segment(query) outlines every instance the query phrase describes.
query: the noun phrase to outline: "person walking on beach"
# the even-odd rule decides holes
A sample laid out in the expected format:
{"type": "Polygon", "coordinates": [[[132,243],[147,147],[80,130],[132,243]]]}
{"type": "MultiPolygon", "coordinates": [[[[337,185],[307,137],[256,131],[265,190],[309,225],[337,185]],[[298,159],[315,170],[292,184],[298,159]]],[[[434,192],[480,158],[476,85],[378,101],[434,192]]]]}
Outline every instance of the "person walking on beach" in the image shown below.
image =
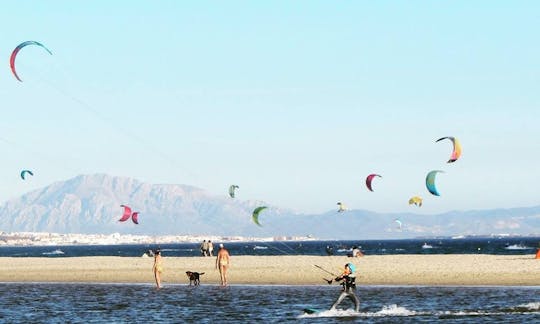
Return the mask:
{"type": "Polygon", "coordinates": [[[219,246],[220,248],[217,254],[216,261],[216,269],[218,269],[220,273],[221,281],[221,286],[227,286],[227,271],[231,264],[230,260],[230,256],[229,252],[225,249],[223,244],[221,243],[219,246]]]}
{"type": "Polygon", "coordinates": [[[211,258],[213,255],[213,244],[210,239],[208,242],[208,254],[211,258]]]}
{"type": "Polygon", "coordinates": [[[359,312],[360,302],[358,298],[355,293],[356,286],[355,283],[355,276],[354,272],[356,267],[351,263],[347,263],[344,270],[342,274],[333,280],[337,282],[344,281],[341,283],[342,287],[342,291],[338,298],[332,306],[330,310],[335,310],[338,305],[347,297],[354,303],[356,312],[359,312]]]}
{"type": "Polygon", "coordinates": [[[161,284],[161,275],[163,270],[162,265],[162,261],[161,252],[159,249],[154,251],[154,261],[153,270],[155,278],[157,289],[159,289],[162,287],[161,284]]]}
{"type": "Polygon", "coordinates": [[[202,240],[204,241],[202,242],[200,248],[202,257],[203,256],[207,256],[208,242],[207,244],[206,240],[202,240]]]}

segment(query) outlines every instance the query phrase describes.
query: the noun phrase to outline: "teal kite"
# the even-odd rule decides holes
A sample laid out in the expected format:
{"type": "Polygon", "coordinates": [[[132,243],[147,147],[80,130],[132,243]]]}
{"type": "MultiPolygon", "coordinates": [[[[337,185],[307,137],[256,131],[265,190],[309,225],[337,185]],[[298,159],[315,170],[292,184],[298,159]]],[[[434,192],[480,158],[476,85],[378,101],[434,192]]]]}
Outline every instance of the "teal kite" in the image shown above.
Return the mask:
{"type": "Polygon", "coordinates": [[[428,191],[432,194],[436,196],[440,196],[440,195],[435,185],[435,178],[437,173],[444,173],[444,171],[438,170],[433,170],[428,173],[426,177],[426,186],[428,191]]]}

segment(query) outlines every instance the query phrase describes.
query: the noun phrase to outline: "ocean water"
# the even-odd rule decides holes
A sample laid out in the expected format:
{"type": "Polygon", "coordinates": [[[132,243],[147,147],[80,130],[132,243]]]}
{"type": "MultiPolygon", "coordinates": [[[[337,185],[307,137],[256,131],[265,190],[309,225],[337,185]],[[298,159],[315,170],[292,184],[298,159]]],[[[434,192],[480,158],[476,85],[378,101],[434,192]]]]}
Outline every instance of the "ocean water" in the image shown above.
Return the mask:
{"type": "MultiPolygon", "coordinates": [[[[317,241],[253,242],[225,242],[227,248],[232,255],[327,255],[326,249],[327,245],[332,248],[334,255],[345,255],[350,252],[353,246],[359,246],[366,255],[411,254],[481,254],[518,255],[535,254],[540,242],[540,237],[528,237],[526,238],[491,238],[457,239],[418,239],[396,240],[368,240],[346,241],[317,241]]],[[[125,245],[103,245],[43,246],[14,247],[4,246],[0,247],[0,257],[66,257],[89,256],[140,256],[150,249],[161,248],[164,256],[200,256],[199,243],[178,243],[179,244],[125,245]]]]}
{"type": "Polygon", "coordinates": [[[279,322],[328,323],[358,322],[367,323],[416,323],[443,320],[448,323],[540,323],[540,287],[404,287],[382,286],[358,287],[357,292],[361,300],[361,310],[356,314],[345,301],[342,309],[331,311],[327,310],[341,291],[338,286],[256,286],[234,285],[226,288],[208,285],[193,287],[185,285],[169,285],[159,291],[149,284],[97,284],[1,283],[2,296],[0,303],[0,322],[5,323],[205,323],[275,323],[279,322]],[[305,307],[318,308],[321,312],[309,315],[303,313],[305,307]]]}

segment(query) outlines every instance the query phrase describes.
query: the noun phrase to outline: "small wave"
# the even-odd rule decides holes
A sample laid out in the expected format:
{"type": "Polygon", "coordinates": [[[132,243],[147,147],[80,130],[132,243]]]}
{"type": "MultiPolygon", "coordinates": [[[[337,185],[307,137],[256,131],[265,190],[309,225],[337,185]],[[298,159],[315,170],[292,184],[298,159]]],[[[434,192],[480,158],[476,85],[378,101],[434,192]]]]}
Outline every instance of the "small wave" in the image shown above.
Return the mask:
{"type": "Polygon", "coordinates": [[[352,309],[343,310],[341,309],[329,310],[325,310],[311,314],[304,314],[299,316],[298,318],[305,318],[328,317],[386,317],[395,316],[404,317],[409,316],[424,315],[425,313],[418,312],[409,310],[404,307],[400,307],[394,304],[393,305],[385,306],[378,312],[357,312],[352,309]]]}
{"type": "Polygon", "coordinates": [[[255,245],[253,248],[254,250],[261,249],[268,249],[268,247],[266,246],[259,246],[255,245]]]}
{"type": "Polygon", "coordinates": [[[505,247],[506,250],[523,250],[534,249],[531,247],[525,246],[521,244],[513,244],[515,245],[510,245],[505,247]]]}
{"type": "Polygon", "coordinates": [[[351,249],[339,249],[336,251],[342,253],[345,252],[351,252],[352,251],[352,247],[351,249]]]}
{"type": "Polygon", "coordinates": [[[418,315],[419,313],[415,311],[411,311],[407,309],[404,307],[400,307],[395,304],[387,306],[383,306],[382,310],[373,314],[376,316],[411,316],[418,315]]]}
{"type": "Polygon", "coordinates": [[[43,252],[42,255],[62,255],[66,253],[59,249],[57,249],[49,252],[43,252]]]}
{"type": "Polygon", "coordinates": [[[523,304],[516,306],[518,307],[528,309],[534,311],[540,311],[540,302],[530,302],[532,303],[523,304]]]}
{"type": "Polygon", "coordinates": [[[399,248],[397,248],[393,250],[397,251],[405,251],[405,249],[399,248]]]}
{"type": "Polygon", "coordinates": [[[433,246],[426,243],[425,242],[422,246],[422,249],[432,249],[433,247],[433,246]]]}
{"type": "Polygon", "coordinates": [[[332,310],[323,310],[315,313],[309,314],[304,313],[297,318],[310,318],[329,317],[355,317],[360,315],[362,313],[359,313],[351,309],[344,310],[340,309],[336,309],[332,310]]]}

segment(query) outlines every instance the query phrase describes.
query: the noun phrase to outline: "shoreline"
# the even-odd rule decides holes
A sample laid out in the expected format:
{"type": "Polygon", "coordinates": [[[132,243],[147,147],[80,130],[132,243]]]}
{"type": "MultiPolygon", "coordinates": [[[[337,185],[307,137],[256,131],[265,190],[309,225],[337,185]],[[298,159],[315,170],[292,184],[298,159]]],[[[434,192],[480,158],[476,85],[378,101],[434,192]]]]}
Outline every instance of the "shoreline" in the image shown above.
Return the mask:
{"type": "MultiPolygon", "coordinates": [[[[232,256],[228,277],[230,285],[328,285],[323,279],[333,279],[325,270],[337,276],[345,263],[351,262],[355,264],[357,269],[357,286],[497,286],[536,287],[540,286],[540,260],[531,255],[379,255],[351,258],[340,256],[232,256]]],[[[71,257],[67,258],[21,257],[0,257],[0,283],[56,283],[150,284],[155,285],[152,271],[153,257],[71,257]]],[[[215,257],[168,257],[164,255],[163,260],[163,285],[187,285],[189,281],[184,271],[205,272],[201,277],[201,285],[217,285],[219,281],[219,273],[215,268],[215,257]]]]}

